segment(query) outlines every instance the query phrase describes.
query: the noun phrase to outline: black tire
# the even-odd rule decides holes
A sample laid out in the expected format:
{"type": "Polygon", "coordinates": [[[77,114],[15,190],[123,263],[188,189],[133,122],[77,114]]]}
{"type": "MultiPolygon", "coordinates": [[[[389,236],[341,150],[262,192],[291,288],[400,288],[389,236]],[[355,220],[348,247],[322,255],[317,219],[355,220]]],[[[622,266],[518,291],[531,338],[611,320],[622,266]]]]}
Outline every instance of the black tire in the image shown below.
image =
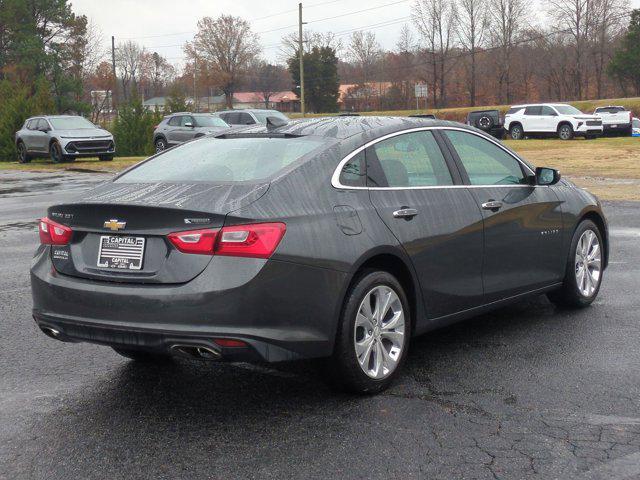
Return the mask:
{"type": "Polygon", "coordinates": [[[154,353],[148,351],[132,349],[117,347],[111,347],[115,352],[122,356],[135,361],[145,363],[164,363],[172,361],[172,357],[168,354],[154,353]]]}
{"type": "Polygon", "coordinates": [[[576,229],[573,236],[566,265],[565,275],[562,287],[547,294],[549,300],[560,307],[571,308],[583,308],[588,306],[594,301],[598,294],[602,282],[604,270],[601,268],[604,261],[604,256],[602,235],[596,224],[590,220],[583,220],[576,229]],[[576,252],[580,240],[583,234],[589,230],[596,234],[600,249],[601,261],[598,280],[594,290],[590,295],[584,295],[579,288],[576,271],[577,267],[576,252]]]}
{"type": "MultiPolygon", "coordinates": [[[[412,318],[406,295],[401,285],[395,277],[387,272],[375,270],[366,270],[357,278],[346,297],[339,322],[334,352],[327,365],[328,380],[339,389],[361,394],[372,394],[385,390],[394,380],[400,372],[408,352],[412,318]],[[378,379],[372,377],[365,373],[358,360],[355,345],[357,330],[364,329],[360,326],[356,327],[356,318],[365,298],[378,287],[389,289],[395,293],[401,305],[404,318],[403,344],[397,357],[395,368],[382,378],[378,379]]],[[[368,331],[368,337],[372,339],[373,349],[376,343],[374,336],[378,335],[378,342],[389,354],[391,350],[387,340],[380,340],[379,332],[383,329],[376,325],[374,333],[368,331]]],[[[374,354],[366,356],[370,361],[374,358],[374,354]]],[[[363,335],[367,335],[367,331],[363,331],[363,335]]]]}
{"type": "Polygon", "coordinates": [[[160,153],[168,148],[167,140],[163,138],[165,137],[160,137],[155,140],[154,144],[156,153],[160,153]]]}
{"type": "Polygon", "coordinates": [[[569,140],[573,139],[574,135],[573,127],[569,124],[565,123],[566,124],[561,124],[558,128],[557,132],[558,136],[561,140],[569,140]]]}
{"type": "Polygon", "coordinates": [[[99,156],[99,161],[111,161],[115,158],[114,157],[113,155],[101,155],[103,156],[99,156]]]}
{"type": "Polygon", "coordinates": [[[19,163],[24,164],[31,162],[31,158],[27,151],[26,147],[22,141],[17,142],[18,161],[19,163]]]}
{"type": "Polygon", "coordinates": [[[512,140],[522,140],[524,137],[524,132],[523,127],[519,124],[515,124],[510,127],[509,131],[509,135],[512,140]]]}
{"type": "Polygon", "coordinates": [[[49,148],[50,159],[54,163],[61,163],[67,161],[68,157],[63,154],[62,149],[58,142],[52,142],[49,148]]]}

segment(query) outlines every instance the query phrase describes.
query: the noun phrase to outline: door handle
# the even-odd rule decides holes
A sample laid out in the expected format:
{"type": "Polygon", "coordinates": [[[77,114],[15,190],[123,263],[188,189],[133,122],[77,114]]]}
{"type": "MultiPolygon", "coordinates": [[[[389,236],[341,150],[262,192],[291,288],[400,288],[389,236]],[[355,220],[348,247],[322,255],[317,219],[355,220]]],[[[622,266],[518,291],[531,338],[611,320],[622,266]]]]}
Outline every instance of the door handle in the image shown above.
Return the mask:
{"type": "Polygon", "coordinates": [[[411,218],[417,215],[418,215],[418,210],[417,210],[413,208],[403,208],[393,212],[393,216],[396,218],[411,218]]]}
{"type": "Polygon", "coordinates": [[[493,210],[491,211],[499,210],[503,205],[504,204],[500,201],[490,200],[482,204],[482,208],[486,210],[493,210]]]}

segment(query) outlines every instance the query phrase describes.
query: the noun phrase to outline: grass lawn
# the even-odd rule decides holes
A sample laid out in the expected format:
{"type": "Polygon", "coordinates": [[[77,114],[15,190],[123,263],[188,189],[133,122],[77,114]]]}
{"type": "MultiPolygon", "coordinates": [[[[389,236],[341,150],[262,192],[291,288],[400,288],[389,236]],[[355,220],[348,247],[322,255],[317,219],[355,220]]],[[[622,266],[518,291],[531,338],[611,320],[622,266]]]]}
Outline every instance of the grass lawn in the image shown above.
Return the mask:
{"type": "MultiPolygon", "coordinates": [[[[577,139],[570,141],[562,141],[557,139],[537,140],[505,141],[505,143],[535,165],[553,167],[558,169],[567,177],[579,185],[588,189],[604,200],[640,200],[640,138],[622,137],[620,138],[601,138],[594,140],[577,139]]],[[[0,162],[0,170],[54,171],[61,170],[83,170],[117,172],[144,159],[144,157],[118,157],[110,162],[101,162],[96,159],[84,159],[80,161],[60,164],[55,164],[43,159],[33,160],[30,164],[22,165],[15,162],[0,162]]]]}
{"type": "Polygon", "coordinates": [[[20,164],[17,162],[0,162],[0,170],[14,170],[37,171],[57,171],[61,170],[80,171],[86,170],[93,171],[118,172],[144,159],[146,157],[117,157],[112,161],[100,161],[96,158],[84,158],[80,160],[66,163],[53,164],[49,159],[35,159],[27,164],[20,164]]]}

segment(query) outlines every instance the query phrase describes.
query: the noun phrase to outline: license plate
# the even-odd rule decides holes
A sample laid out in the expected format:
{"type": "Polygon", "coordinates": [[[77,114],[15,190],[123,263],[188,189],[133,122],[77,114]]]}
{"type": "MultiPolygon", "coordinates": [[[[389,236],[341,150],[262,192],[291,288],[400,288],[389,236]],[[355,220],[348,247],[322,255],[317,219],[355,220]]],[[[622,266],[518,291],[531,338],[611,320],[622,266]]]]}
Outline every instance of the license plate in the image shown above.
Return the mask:
{"type": "Polygon", "coordinates": [[[101,236],[100,241],[97,267],[124,270],[140,270],[142,266],[145,242],[145,238],[141,237],[117,236],[101,236]]]}

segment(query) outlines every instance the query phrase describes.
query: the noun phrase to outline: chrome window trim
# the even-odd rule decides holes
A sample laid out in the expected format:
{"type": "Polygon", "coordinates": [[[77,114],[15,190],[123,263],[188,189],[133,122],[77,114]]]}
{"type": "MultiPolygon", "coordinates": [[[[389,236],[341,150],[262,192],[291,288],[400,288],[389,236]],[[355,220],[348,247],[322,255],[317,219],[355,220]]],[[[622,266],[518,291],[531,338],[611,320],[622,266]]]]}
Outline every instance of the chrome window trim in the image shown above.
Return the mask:
{"type": "Polygon", "coordinates": [[[538,187],[535,185],[493,185],[489,184],[485,185],[442,185],[426,186],[404,187],[391,187],[347,186],[340,183],[339,179],[343,166],[355,156],[362,151],[379,142],[399,135],[423,131],[438,130],[450,130],[466,132],[482,138],[497,146],[518,162],[527,171],[534,175],[536,174],[529,166],[498,142],[483,135],[468,129],[456,127],[442,126],[432,126],[430,127],[416,127],[391,133],[370,141],[351,152],[340,161],[331,178],[331,183],[334,188],[344,190],[410,190],[433,189],[477,188],[509,188],[538,187]]]}

